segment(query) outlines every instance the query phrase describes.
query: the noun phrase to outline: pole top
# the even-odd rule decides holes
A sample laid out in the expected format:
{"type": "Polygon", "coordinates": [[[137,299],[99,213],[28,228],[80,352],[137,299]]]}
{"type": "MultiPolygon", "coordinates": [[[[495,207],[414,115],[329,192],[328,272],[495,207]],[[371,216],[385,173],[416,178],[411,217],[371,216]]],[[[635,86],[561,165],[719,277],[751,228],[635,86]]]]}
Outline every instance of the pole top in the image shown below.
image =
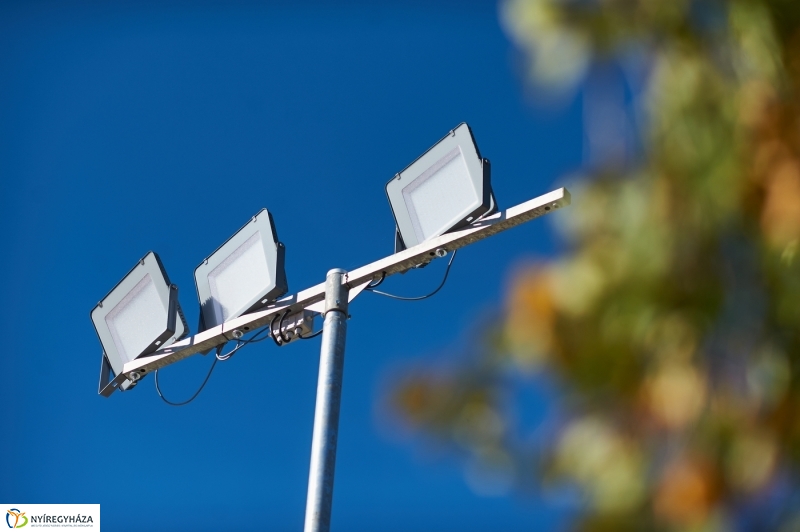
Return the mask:
{"type": "Polygon", "coordinates": [[[334,268],[328,272],[325,283],[325,314],[334,310],[342,312],[346,315],[349,301],[349,288],[342,283],[343,278],[347,273],[344,269],[334,268]]]}

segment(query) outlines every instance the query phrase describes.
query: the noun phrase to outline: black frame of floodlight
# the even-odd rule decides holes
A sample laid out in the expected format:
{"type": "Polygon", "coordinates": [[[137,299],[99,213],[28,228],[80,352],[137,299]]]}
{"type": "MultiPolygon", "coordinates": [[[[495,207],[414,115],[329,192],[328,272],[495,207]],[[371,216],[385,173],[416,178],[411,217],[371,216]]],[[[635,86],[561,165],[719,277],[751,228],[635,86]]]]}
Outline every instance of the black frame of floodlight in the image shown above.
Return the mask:
{"type": "Polygon", "coordinates": [[[467,165],[467,169],[474,186],[479,190],[480,201],[473,210],[467,213],[444,233],[452,232],[474,223],[480,219],[497,211],[497,205],[491,185],[491,165],[489,160],[482,158],[471,129],[466,123],[462,122],[400,172],[387,182],[385,190],[395,221],[395,253],[421,243],[414,230],[412,221],[402,194],[405,187],[412,183],[438,161],[452,151],[455,147],[459,147],[467,165]]]}
{"type": "MultiPolygon", "coordinates": [[[[271,271],[270,275],[274,282],[274,287],[266,293],[251,299],[242,311],[238,311],[227,318],[232,319],[259,310],[288,292],[288,285],[285,269],[285,245],[279,241],[272,214],[265,208],[263,208],[197,266],[194,271],[195,285],[200,306],[198,333],[220,324],[209,321],[214,315],[206,316],[207,312],[214,312],[208,275],[232,253],[257,231],[261,233],[262,244],[268,253],[274,248],[275,258],[275,271],[271,271]],[[232,247],[231,251],[215,259],[216,255],[226,247],[232,247]],[[203,270],[203,289],[201,289],[197,273],[203,270]],[[272,242],[268,239],[267,235],[272,235],[272,242]]],[[[267,260],[268,268],[272,268],[272,262],[267,260]]]]}
{"type": "Polygon", "coordinates": [[[90,318],[102,347],[100,376],[97,393],[107,397],[117,389],[124,391],[135,386],[136,382],[129,381],[122,373],[125,362],[117,351],[115,343],[106,323],[105,318],[140,281],[147,274],[161,274],[152,276],[160,296],[163,289],[158,280],[162,280],[167,289],[167,321],[164,332],[156,338],[141,352],[135,356],[131,360],[145,356],[169,344],[168,340],[178,341],[189,334],[189,329],[178,300],[178,287],[171,283],[161,260],[157,253],[150,251],[141,258],[134,266],[106,295],[90,312],[90,318]],[[118,289],[125,284],[129,285],[127,291],[114,294],[118,289]],[[103,334],[98,327],[98,323],[105,324],[103,334]],[[141,275],[134,276],[136,270],[141,268],[141,275]],[[112,357],[119,366],[115,369],[112,357]],[[151,266],[151,255],[156,267],[151,266]],[[95,316],[98,310],[97,322],[95,316]],[[109,350],[113,356],[109,357],[109,350]]]}

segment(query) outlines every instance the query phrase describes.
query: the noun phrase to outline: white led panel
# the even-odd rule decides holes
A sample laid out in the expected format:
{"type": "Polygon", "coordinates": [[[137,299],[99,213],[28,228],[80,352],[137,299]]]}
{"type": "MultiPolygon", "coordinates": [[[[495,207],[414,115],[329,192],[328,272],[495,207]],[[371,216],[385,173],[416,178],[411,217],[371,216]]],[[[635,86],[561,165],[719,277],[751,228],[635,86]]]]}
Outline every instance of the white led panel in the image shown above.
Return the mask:
{"type": "Polygon", "coordinates": [[[471,213],[480,200],[471,179],[460,148],[457,147],[417,178],[401,189],[412,223],[417,240],[421,242],[443,233],[471,213]]]}
{"type": "Polygon", "coordinates": [[[238,310],[248,306],[256,293],[260,293],[268,289],[272,281],[267,259],[260,232],[256,232],[249,238],[231,255],[209,273],[208,278],[217,323],[221,323],[229,318],[238,310]]]}
{"type": "Polygon", "coordinates": [[[136,383],[123,382],[122,370],[125,363],[151,353],[159,348],[170,344],[188,334],[188,328],[177,300],[177,287],[171,284],[157,254],[150,251],[133,268],[90,313],[91,318],[104,352],[102,360],[100,394],[109,395],[118,387],[125,390],[136,383]],[[116,376],[110,379],[110,371],[116,376]]]}
{"type": "Polygon", "coordinates": [[[195,280],[201,307],[201,330],[205,330],[262,307],[288,291],[284,269],[285,246],[278,242],[271,216],[266,209],[262,209],[256,216],[206,259],[195,269],[195,280]]]}
{"type": "Polygon", "coordinates": [[[401,242],[400,249],[413,246],[450,231],[465,226],[496,208],[491,190],[489,160],[481,159],[469,127],[463,123],[387,183],[386,190],[394,215],[401,242]]]}
{"type": "Polygon", "coordinates": [[[164,328],[168,321],[168,306],[163,305],[151,277],[148,273],[113,309],[106,317],[105,321],[110,331],[120,357],[125,362],[133,360],[143,352],[158,338],[164,333],[164,328]]]}

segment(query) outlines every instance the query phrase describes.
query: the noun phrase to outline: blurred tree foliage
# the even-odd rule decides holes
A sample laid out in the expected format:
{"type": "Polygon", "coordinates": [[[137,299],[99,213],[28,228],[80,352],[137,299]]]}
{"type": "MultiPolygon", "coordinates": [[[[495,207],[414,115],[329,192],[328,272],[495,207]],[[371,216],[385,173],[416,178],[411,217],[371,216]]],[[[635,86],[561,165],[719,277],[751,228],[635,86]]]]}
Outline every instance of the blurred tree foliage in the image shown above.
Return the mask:
{"type": "Polygon", "coordinates": [[[800,2],[793,0],[508,0],[500,7],[505,26],[528,58],[532,83],[562,93],[592,78],[593,64],[644,64],[641,82],[628,85],[630,105],[638,114],[635,155],[592,168],[573,187],[574,207],[562,213],[561,224],[571,249],[564,257],[524,269],[513,279],[501,325],[490,334],[491,346],[449,371],[423,368],[396,380],[391,403],[409,425],[458,446],[492,478],[520,487],[534,480],[547,492],[580,492],[583,503],[574,527],[585,530],[800,530],[800,297],[800,2]],[[513,412],[504,400],[509,374],[540,372],[559,383],[559,417],[535,444],[514,432],[513,412]]]}

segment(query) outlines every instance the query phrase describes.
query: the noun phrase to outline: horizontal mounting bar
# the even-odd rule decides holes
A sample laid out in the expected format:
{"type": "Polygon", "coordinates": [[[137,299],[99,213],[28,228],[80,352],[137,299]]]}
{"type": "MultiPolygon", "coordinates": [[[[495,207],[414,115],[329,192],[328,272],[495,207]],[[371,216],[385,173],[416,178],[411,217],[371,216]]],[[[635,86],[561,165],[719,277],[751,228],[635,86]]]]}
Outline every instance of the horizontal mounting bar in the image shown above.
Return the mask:
{"type": "MultiPolygon", "coordinates": [[[[345,274],[344,281],[351,289],[364,287],[370,281],[406,271],[436,258],[436,250],[440,249],[451,252],[570,204],[571,198],[566,188],[561,188],[485,218],[465,229],[445,234],[359,268],[345,274]]],[[[131,380],[131,371],[142,375],[174,363],[195,354],[205,352],[234,339],[233,330],[252,331],[268,325],[275,316],[289,308],[293,314],[324,300],[325,294],[324,282],[314,286],[276,301],[265,309],[236,318],[159,350],[149,355],[126,363],[123,369],[124,375],[131,380]]]]}

